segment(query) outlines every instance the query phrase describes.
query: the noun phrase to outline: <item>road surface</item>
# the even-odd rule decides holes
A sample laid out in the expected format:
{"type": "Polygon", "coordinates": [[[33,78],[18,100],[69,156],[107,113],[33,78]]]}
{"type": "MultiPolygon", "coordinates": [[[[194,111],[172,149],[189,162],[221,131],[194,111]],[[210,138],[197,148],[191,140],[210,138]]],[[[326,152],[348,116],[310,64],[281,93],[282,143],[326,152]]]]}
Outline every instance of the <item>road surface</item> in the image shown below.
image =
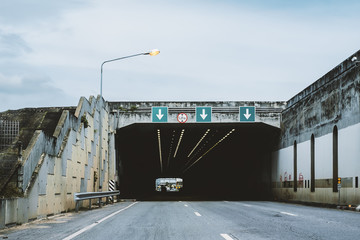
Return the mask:
{"type": "Polygon", "coordinates": [[[176,201],[162,202],[150,201],[148,202],[123,202],[97,209],[75,213],[67,213],[52,217],[47,220],[37,221],[8,229],[0,231],[0,238],[15,239],[63,239],[67,240],[94,239],[154,239],[158,240],[181,239],[217,239],[221,240],[258,239],[360,239],[360,213],[340,210],[313,207],[275,202],[231,201],[176,201]]]}

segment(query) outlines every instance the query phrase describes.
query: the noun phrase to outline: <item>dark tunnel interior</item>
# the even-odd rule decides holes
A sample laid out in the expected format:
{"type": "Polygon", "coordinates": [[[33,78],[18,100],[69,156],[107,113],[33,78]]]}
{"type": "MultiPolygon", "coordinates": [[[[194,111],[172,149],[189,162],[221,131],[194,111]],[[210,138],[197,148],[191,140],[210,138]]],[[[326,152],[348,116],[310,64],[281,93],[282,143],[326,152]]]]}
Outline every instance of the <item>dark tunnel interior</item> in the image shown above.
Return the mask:
{"type": "Polygon", "coordinates": [[[197,199],[202,200],[265,200],[271,198],[271,151],[277,143],[280,129],[263,123],[188,123],[184,124],[172,123],[136,123],[117,130],[116,137],[116,149],[117,167],[121,198],[135,198],[141,200],[197,199]],[[174,177],[183,179],[183,187],[180,192],[159,193],[155,191],[155,180],[161,177],[174,177]]]}

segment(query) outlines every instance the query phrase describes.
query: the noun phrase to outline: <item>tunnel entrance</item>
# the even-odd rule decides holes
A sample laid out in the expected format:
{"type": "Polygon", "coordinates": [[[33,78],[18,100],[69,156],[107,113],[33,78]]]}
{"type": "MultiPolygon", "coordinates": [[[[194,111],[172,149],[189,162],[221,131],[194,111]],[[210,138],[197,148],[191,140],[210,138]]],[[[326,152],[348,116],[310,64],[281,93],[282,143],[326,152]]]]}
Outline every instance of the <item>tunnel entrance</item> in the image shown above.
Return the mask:
{"type": "Polygon", "coordinates": [[[168,195],[177,199],[184,198],[210,200],[220,199],[257,200],[269,199],[271,191],[271,151],[278,141],[280,129],[263,123],[189,123],[185,124],[171,123],[136,123],[117,130],[116,139],[116,152],[117,168],[119,176],[119,186],[122,198],[134,198],[143,200],[160,199],[166,199],[168,195]],[[171,193],[159,196],[154,188],[154,182],[160,178],[176,178],[183,178],[184,185],[181,191],[175,195],[171,193]]]}

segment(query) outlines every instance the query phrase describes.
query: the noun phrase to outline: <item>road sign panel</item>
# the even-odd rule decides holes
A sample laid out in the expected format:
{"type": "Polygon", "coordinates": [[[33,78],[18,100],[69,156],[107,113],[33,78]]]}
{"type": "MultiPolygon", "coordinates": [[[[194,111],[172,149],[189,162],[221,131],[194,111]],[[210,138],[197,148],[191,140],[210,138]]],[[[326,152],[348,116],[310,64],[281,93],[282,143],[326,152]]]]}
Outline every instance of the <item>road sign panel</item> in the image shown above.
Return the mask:
{"type": "Polygon", "coordinates": [[[242,106],[244,107],[240,107],[240,122],[255,122],[255,107],[251,106],[242,106]]]}
{"type": "Polygon", "coordinates": [[[210,107],[196,107],[196,122],[211,122],[212,108],[210,107]]]}
{"type": "Polygon", "coordinates": [[[152,107],[152,122],[167,122],[168,120],[168,107],[152,107]]]}
{"type": "Polygon", "coordinates": [[[183,113],[179,113],[177,117],[178,122],[181,123],[185,123],[188,119],[188,118],[187,114],[183,113]]]}

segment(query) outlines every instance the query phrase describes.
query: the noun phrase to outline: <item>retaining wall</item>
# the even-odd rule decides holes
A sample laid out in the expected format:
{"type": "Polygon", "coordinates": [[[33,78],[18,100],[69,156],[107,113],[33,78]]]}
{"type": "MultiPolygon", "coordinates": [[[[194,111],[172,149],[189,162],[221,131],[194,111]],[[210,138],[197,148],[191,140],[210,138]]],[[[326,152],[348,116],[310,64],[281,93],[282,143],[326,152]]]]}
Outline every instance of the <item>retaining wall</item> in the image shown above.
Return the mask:
{"type": "Polygon", "coordinates": [[[360,151],[360,66],[350,60],[355,56],[360,59],[360,51],[358,51],[324,76],[288,101],[287,108],[283,111],[281,125],[282,133],[278,149],[272,153],[272,182],[274,197],[278,199],[335,204],[360,204],[360,192],[358,187],[360,174],[360,163],[359,159],[360,151]],[[338,177],[342,178],[342,186],[340,199],[336,186],[338,177]],[[299,188],[293,188],[296,181],[299,188]],[[313,184],[315,189],[310,189],[313,184]],[[312,180],[312,170],[314,175],[312,180]]]}
{"type": "Polygon", "coordinates": [[[20,185],[25,197],[1,199],[0,206],[0,228],[6,225],[24,223],[31,220],[75,209],[74,192],[108,190],[108,179],[115,179],[115,172],[114,163],[109,163],[109,159],[114,159],[113,149],[108,146],[109,139],[113,139],[114,131],[109,128],[107,107],[102,99],[90,97],[89,101],[82,97],[73,115],[67,109],[62,112],[54,132],[50,135],[41,130],[35,131],[27,147],[23,152],[23,160],[20,172],[22,176],[20,185]],[[101,149],[99,145],[100,135],[103,139],[101,149]]]}

